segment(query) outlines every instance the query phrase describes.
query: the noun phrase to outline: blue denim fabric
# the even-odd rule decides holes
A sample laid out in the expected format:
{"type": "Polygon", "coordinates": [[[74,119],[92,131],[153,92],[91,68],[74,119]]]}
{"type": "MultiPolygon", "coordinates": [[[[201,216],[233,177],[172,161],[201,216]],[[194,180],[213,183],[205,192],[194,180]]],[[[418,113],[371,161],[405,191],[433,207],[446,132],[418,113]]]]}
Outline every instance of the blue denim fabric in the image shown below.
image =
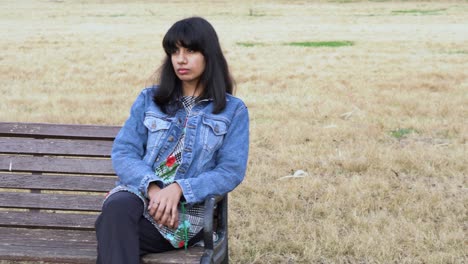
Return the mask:
{"type": "Polygon", "coordinates": [[[211,100],[204,100],[197,103],[188,117],[183,108],[176,111],[173,115],[165,114],[152,100],[154,92],[157,87],[150,87],[143,90],[132,106],[129,117],[115,139],[112,151],[112,161],[114,169],[119,178],[117,185],[135,193],[140,193],[146,197],[149,184],[153,181],[163,188],[163,182],[155,172],[156,166],[166,159],[168,155],[172,153],[183,130],[186,118],[186,131],[182,161],[176,173],[175,180],[182,189],[184,197],[187,203],[192,204],[204,201],[208,195],[223,195],[233,190],[243,179],[245,175],[248,156],[249,140],[249,120],[247,107],[241,100],[228,94],[226,108],[219,114],[212,114],[213,104],[211,100]]]}

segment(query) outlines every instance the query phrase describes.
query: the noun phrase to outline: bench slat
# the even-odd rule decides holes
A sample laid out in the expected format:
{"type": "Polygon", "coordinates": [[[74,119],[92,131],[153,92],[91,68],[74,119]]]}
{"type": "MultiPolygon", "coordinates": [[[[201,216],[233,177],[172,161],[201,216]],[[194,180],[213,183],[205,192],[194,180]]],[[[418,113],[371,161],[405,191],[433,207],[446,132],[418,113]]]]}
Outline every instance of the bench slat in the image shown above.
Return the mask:
{"type": "Polygon", "coordinates": [[[199,247],[193,247],[186,252],[179,250],[171,251],[163,253],[153,254],[149,254],[142,257],[142,263],[147,264],[172,264],[179,263],[198,264],[200,263],[200,259],[203,254],[203,248],[199,247]]]}
{"type": "Polygon", "coordinates": [[[80,214],[58,213],[30,212],[24,212],[0,211],[0,226],[5,227],[18,227],[39,228],[37,227],[45,228],[62,229],[85,230],[94,231],[94,223],[97,218],[97,215],[89,214],[80,214]]]}
{"type": "Polygon", "coordinates": [[[0,158],[0,171],[31,172],[56,173],[66,173],[89,174],[103,174],[114,175],[110,159],[73,158],[51,157],[16,156],[8,155],[2,155],[0,158]]]}
{"type": "Polygon", "coordinates": [[[107,139],[112,140],[117,134],[120,129],[120,126],[108,126],[86,125],[73,125],[57,124],[35,123],[24,123],[2,122],[0,124],[0,136],[16,137],[33,136],[37,138],[77,138],[100,139],[107,139]]]}
{"type": "Polygon", "coordinates": [[[7,259],[29,261],[42,261],[64,263],[95,263],[96,259],[96,244],[95,233],[91,231],[87,232],[83,231],[65,230],[44,230],[30,229],[8,228],[0,227],[0,259],[7,259]]]}
{"type": "Polygon", "coordinates": [[[7,208],[24,208],[52,210],[56,209],[60,210],[83,211],[100,211],[102,203],[104,199],[104,195],[100,196],[96,195],[71,195],[63,194],[41,193],[4,192],[0,194],[1,206],[7,208]]]}
{"type": "Polygon", "coordinates": [[[104,177],[84,176],[51,175],[42,175],[20,174],[0,173],[0,188],[28,189],[51,190],[85,191],[98,191],[106,192],[112,189],[115,185],[117,177],[111,176],[104,177]]]}
{"type": "Polygon", "coordinates": [[[53,155],[58,155],[83,156],[87,156],[110,157],[113,141],[87,140],[75,140],[53,139],[46,139],[42,140],[27,138],[0,138],[0,153],[11,154],[30,154],[53,155]]]}
{"type": "MultiPolygon", "coordinates": [[[[67,230],[46,230],[34,229],[8,228],[0,227],[0,259],[5,259],[29,261],[44,261],[64,263],[95,263],[96,259],[96,250],[97,244],[94,232],[67,230]]],[[[147,255],[142,258],[142,264],[200,263],[200,258],[203,253],[203,248],[199,247],[188,248],[187,255],[183,250],[179,250],[147,255]]]]}

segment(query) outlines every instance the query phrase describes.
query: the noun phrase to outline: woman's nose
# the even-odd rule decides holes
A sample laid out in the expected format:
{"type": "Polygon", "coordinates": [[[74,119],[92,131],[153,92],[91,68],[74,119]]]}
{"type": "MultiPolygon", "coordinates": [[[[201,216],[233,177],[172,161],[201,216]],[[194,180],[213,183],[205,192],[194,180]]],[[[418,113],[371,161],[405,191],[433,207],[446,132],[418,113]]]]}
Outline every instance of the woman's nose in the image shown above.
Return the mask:
{"type": "Polygon", "coordinates": [[[177,62],[180,63],[186,63],[187,59],[186,61],[186,54],[183,52],[179,52],[177,56],[177,62]]]}

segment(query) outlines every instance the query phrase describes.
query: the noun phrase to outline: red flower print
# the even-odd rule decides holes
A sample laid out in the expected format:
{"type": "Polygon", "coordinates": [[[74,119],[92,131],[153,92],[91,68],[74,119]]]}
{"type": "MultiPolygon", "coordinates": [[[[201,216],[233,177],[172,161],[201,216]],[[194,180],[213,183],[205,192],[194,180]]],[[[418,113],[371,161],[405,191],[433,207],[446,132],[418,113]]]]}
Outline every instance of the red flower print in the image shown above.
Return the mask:
{"type": "Polygon", "coordinates": [[[176,161],[176,160],[175,156],[172,155],[168,157],[166,161],[166,166],[168,167],[172,167],[176,161]]]}
{"type": "Polygon", "coordinates": [[[183,247],[185,245],[185,241],[180,241],[178,247],[179,245],[179,248],[183,247]]]}

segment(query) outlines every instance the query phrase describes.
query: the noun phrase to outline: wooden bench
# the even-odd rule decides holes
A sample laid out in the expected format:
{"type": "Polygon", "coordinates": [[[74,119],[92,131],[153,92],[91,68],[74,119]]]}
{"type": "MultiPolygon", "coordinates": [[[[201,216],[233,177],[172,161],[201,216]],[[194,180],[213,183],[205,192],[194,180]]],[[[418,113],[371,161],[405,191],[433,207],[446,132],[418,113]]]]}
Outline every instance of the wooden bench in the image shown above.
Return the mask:
{"type": "MultiPolygon", "coordinates": [[[[116,179],[110,160],[110,153],[113,140],[120,128],[115,126],[72,125],[0,122],[0,263],[96,263],[96,244],[94,224],[106,193],[114,186],[116,179]]],[[[224,197],[209,197],[205,202],[204,247],[191,247],[187,252],[183,249],[159,254],[150,254],[143,257],[141,263],[228,263],[227,226],[227,196],[224,197]],[[213,229],[218,237],[217,242],[213,242],[213,229]]]]}

